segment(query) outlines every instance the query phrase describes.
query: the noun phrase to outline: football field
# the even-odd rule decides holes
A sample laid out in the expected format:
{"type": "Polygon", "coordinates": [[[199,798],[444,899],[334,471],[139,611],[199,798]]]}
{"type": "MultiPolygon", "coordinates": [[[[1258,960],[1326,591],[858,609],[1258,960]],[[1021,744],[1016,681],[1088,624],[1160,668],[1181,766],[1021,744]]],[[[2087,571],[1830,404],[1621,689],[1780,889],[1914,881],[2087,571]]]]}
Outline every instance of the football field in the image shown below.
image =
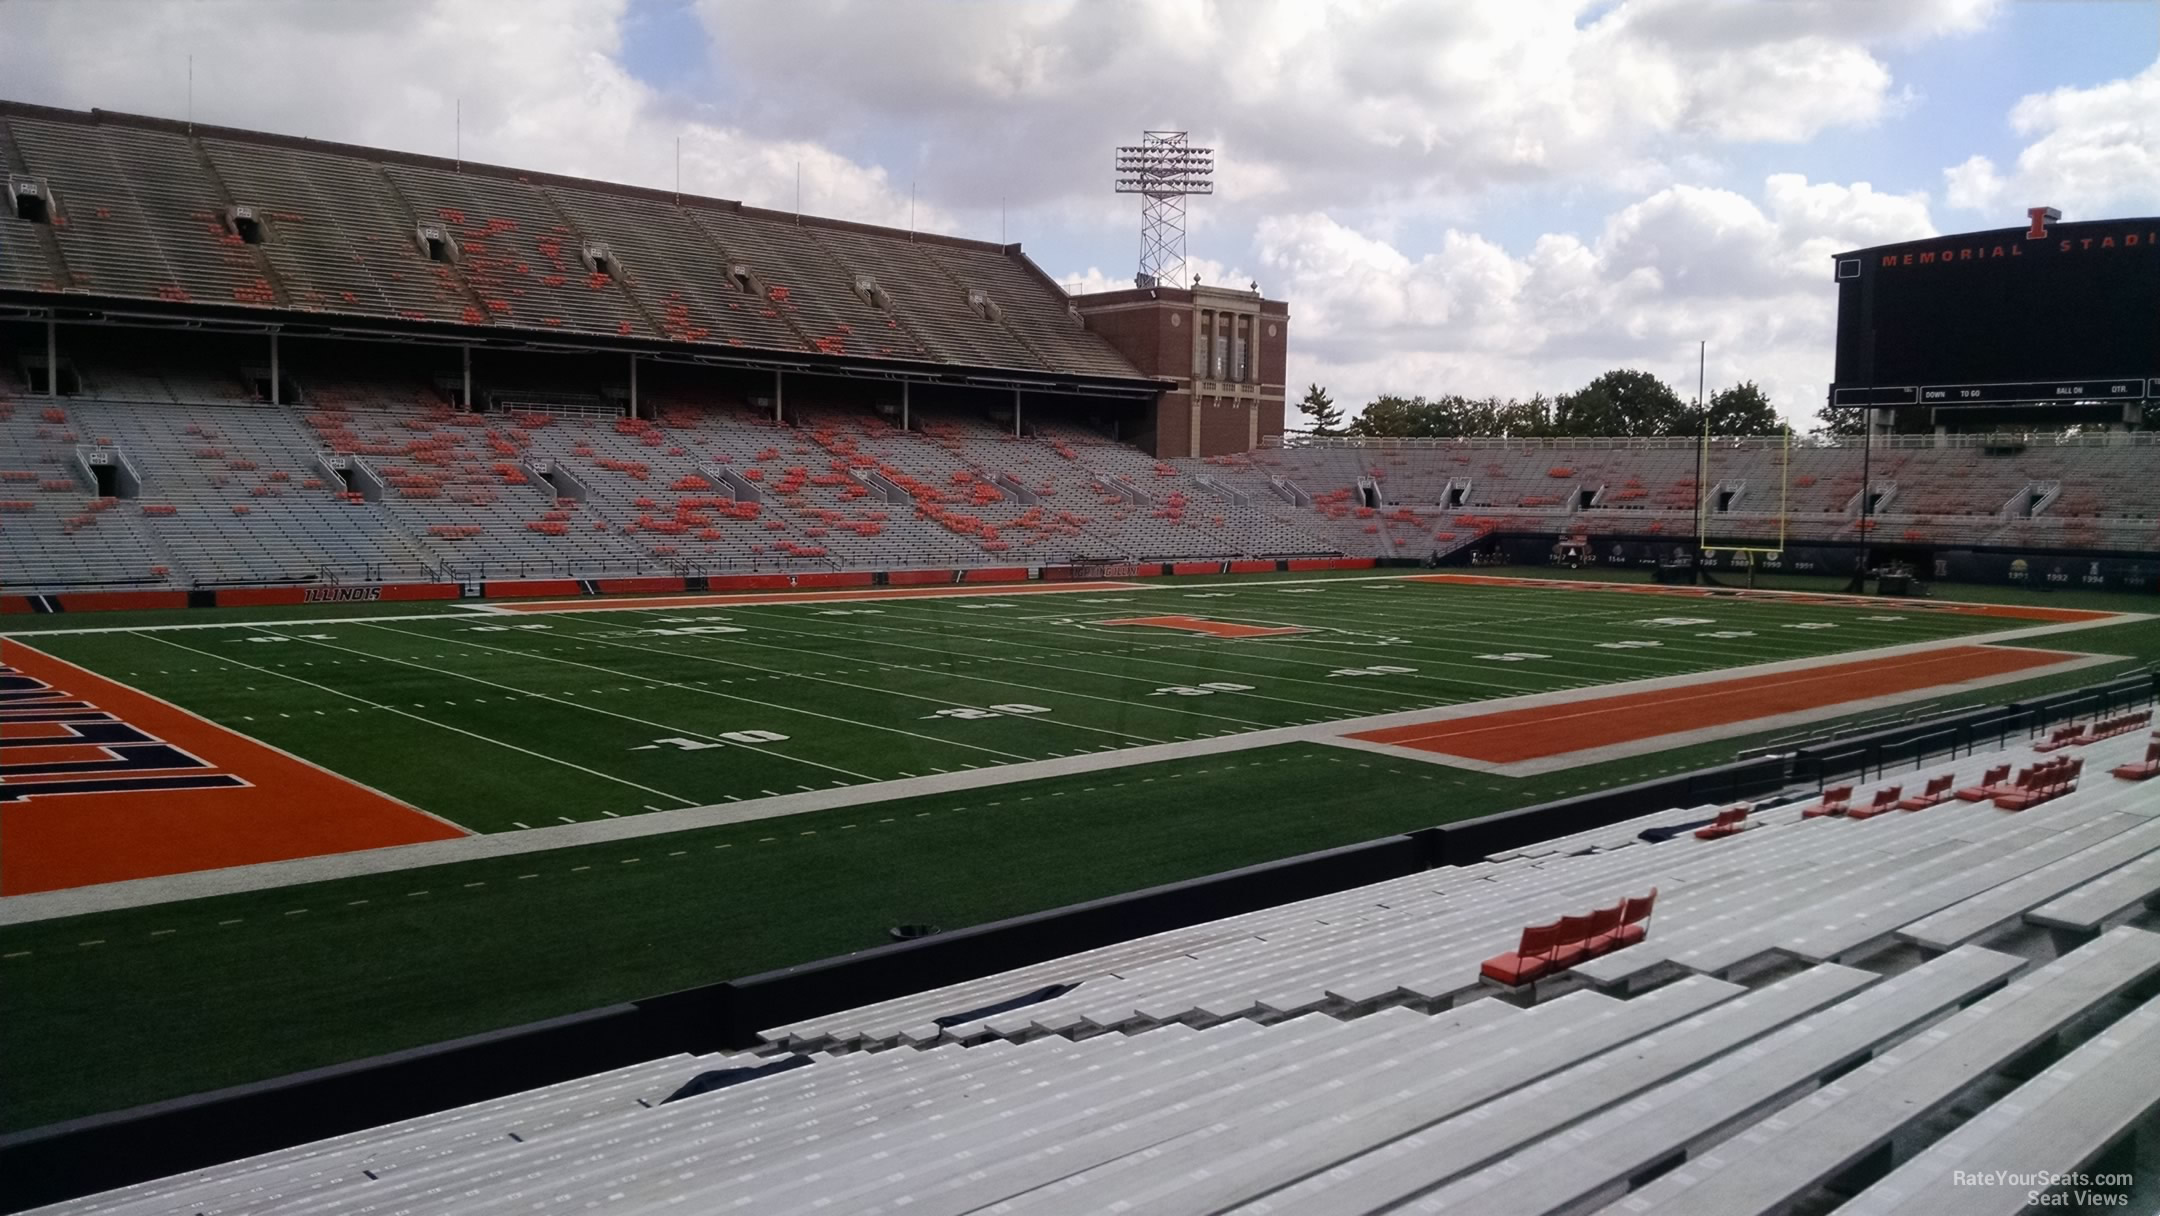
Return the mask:
{"type": "MultiPolygon", "coordinates": [[[[1413,746],[1446,730],[1414,716],[1487,700],[1530,701],[1500,726],[1515,758],[1574,691],[1770,664],[1774,683],[1792,685],[1791,665],[1849,652],[1920,647],[1924,670],[1892,688],[1864,663],[1800,704],[1825,709],[1870,692],[1911,692],[2052,661],[2052,651],[1926,648],[2053,619],[2042,610],[1963,611],[1798,597],[1684,596],[1504,585],[1448,575],[1199,583],[1136,583],[609,602],[579,601],[343,619],[53,630],[10,643],[9,665],[68,696],[171,721],[156,737],[230,776],[175,777],[168,753],[82,752],[99,739],[53,723],[41,765],[11,765],[29,805],[12,813],[6,893],[473,833],[514,832],[693,808],[856,790],[830,806],[1054,772],[1165,758],[1200,740],[1338,739],[1360,725],[1389,728],[1360,738],[1413,746]],[[184,809],[233,805],[232,790],[185,788],[187,781],[269,785],[218,755],[226,746],[336,774],[301,807],[266,808],[222,822],[184,809]],[[169,856],[82,858],[103,834],[90,806],[124,803],[133,782],[156,793],[156,811],[136,816],[169,856]]],[[[1712,690],[1691,696],[1698,725],[1748,720],[1748,695],[1712,690]]],[[[1475,768],[1484,748],[1425,748],[1475,768]]],[[[1637,705],[1614,722],[1655,739],[1637,705]]]]}
{"type": "Polygon", "coordinates": [[[15,1128],[484,1030],[877,945],[894,923],[969,925],[1711,764],[1771,735],[1757,701],[1806,694],[1816,720],[1859,713],[1887,677],[1918,672],[1912,703],[1999,699],[2160,657],[2152,618],[1815,598],[1681,595],[1390,574],[824,598],[413,607],[353,605],[301,615],[190,613],[107,624],[99,617],[35,619],[3,642],[11,685],[0,864],[14,897],[0,905],[0,1051],[23,1064],[0,1079],[0,1126],[15,1128]],[[1491,745],[1554,737],[1550,724],[1634,741],[1518,765],[1471,758],[1491,745]],[[280,858],[355,866],[245,887],[209,867],[280,858]],[[209,879],[205,890],[75,908],[46,902],[209,879]],[[2038,655],[2007,687],[1959,682],[1970,662],[2038,655]],[[101,746],[66,738],[109,717],[164,742],[101,746]],[[1706,706],[1728,726],[1696,730],[1706,706]],[[358,864],[410,855],[403,869],[358,864]]]}

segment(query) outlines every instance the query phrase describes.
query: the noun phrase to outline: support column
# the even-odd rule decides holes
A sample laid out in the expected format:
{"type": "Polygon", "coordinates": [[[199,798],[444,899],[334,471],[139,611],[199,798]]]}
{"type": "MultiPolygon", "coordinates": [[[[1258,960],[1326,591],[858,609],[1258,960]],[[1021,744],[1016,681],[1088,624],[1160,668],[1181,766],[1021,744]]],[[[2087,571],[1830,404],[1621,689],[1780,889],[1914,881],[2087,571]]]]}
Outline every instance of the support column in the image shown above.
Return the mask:
{"type": "Polygon", "coordinates": [[[781,424],[784,418],[784,370],[775,368],[774,395],[774,421],[776,425],[781,424]]]}
{"type": "Polygon", "coordinates": [[[636,355],[633,353],[628,356],[629,370],[629,406],[631,419],[640,418],[638,390],[638,363],[636,355]]]}
{"type": "Polygon", "coordinates": [[[1013,433],[1015,438],[1021,437],[1021,414],[1022,406],[1021,402],[1022,390],[1015,388],[1013,393],[1014,415],[1013,433]]]}
{"type": "Polygon", "coordinates": [[[56,321],[49,315],[46,328],[47,377],[46,394],[49,400],[57,401],[57,350],[56,321]]]}
{"type": "Polygon", "coordinates": [[[270,400],[273,407],[281,405],[281,372],[279,331],[273,328],[270,333],[270,373],[271,383],[270,400]]]}
{"type": "Polygon", "coordinates": [[[901,430],[905,431],[909,429],[910,393],[911,382],[902,380],[902,415],[901,430]]]}
{"type": "Polygon", "coordinates": [[[462,362],[462,407],[468,413],[473,411],[471,352],[469,344],[461,344],[462,362]]]}

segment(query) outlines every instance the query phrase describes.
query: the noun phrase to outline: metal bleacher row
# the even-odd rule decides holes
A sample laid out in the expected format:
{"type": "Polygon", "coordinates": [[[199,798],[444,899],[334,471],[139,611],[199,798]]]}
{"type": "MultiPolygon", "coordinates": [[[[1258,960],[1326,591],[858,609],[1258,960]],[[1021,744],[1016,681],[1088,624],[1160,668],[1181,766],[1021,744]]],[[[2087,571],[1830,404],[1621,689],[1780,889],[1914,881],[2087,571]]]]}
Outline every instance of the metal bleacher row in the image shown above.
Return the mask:
{"type": "MultiPolygon", "coordinates": [[[[764,408],[667,389],[649,395],[646,418],[628,419],[598,398],[581,411],[464,413],[427,383],[331,372],[307,380],[303,405],[278,408],[251,399],[257,390],[205,361],[83,367],[84,393],[58,400],[0,397],[0,579],[17,591],[335,581],[849,569],[1323,555],[1419,557],[1460,547],[1493,530],[1692,535],[1693,453],[1625,440],[1505,447],[1295,447],[1204,459],[1159,460],[1067,420],[1036,420],[1018,437],[1004,421],[930,405],[898,421],[860,406],[801,401],[776,425],[764,408]],[[119,452],[142,481],[138,496],[97,498],[82,452],[119,452]],[[1569,511],[1544,484],[1560,469],[1613,506],[1569,511]],[[382,484],[378,493],[327,468],[331,458],[354,459],[382,484]],[[1380,487],[1380,506],[1360,504],[1358,482],[1380,487]],[[1616,497],[1658,483],[1646,507],[1616,497]]],[[[2160,549],[2160,483],[2141,473],[2156,451],[2147,443],[2039,445],[2000,459],[1967,447],[1883,452],[1898,491],[1873,521],[1878,537],[1914,542],[2160,549]],[[1980,509],[2043,482],[2055,497],[2038,518],[1980,509]],[[1900,502],[1950,503],[1962,492],[1976,511],[1960,517],[1900,515],[1900,502]],[[2054,517],[2053,508],[2101,504],[2109,514],[2054,517]]],[[[1851,508],[1858,472],[1846,486],[1795,498],[1790,535],[1851,540],[1860,523],[1851,508]]],[[[1824,486],[1859,459],[1851,448],[1815,448],[1794,459],[1824,486]]],[[[1723,530],[1775,536],[1776,519],[1740,512],[1723,530]]],[[[1767,449],[1735,445],[1747,459],[1771,459],[1767,449]]]]}
{"type": "MultiPolygon", "coordinates": [[[[1717,807],[1680,808],[1520,850],[1123,943],[768,1030],[759,1052],[669,1058],[71,1202],[50,1210],[106,1216],[172,1211],[447,1212],[1249,1212],[1702,1213],[2007,1213],[2025,1210],[2033,1183],[1969,1178],[2124,1169],[2160,1101],[2160,784],[2109,775],[2150,747],[2149,718],[2112,736],[2063,748],[2086,761],[2077,787],[2019,812],[1960,798],[1869,817],[1807,816],[1812,797],[1752,808],[1745,829],[1720,837],[1638,831],[1706,820],[1717,807]],[[1659,893],[1646,937],[1525,989],[1479,979],[1479,958],[1509,947],[1522,925],[1653,888],[1659,893]]],[[[2050,759],[2022,745],[1879,778],[1911,790],[2050,759]]]]}
{"type": "MultiPolygon", "coordinates": [[[[1862,528],[1858,500],[1864,467],[1879,499],[1867,523],[1876,540],[1927,545],[2004,545],[2148,552],[2160,548],[2160,450],[2149,433],[2066,437],[1908,436],[1882,440],[1864,457],[1859,439],[1795,445],[1788,460],[1782,439],[1718,440],[1701,466],[1704,497],[1723,486],[1737,495],[1711,526],[1724,535],[1775,539],[1781,530],[1792,540],[1856,540],[1862,528]],[[2038,514],[2023,509],[2038,495],[2038,514]]],[[[1307,440],[1254,453],[1242,474],[1258,487],[1280,478],[1301,487],[1349,536],[1417,555],[1442,542],[1492,529],[1694,536],[1699,445],[1683,438],[1640,440],[1307,440]],[[1356,496],[1361,481],[1377,488],[1380,502],[1360,512],[1356,496]]]]}
{"type": "Polygon", "coordinates": [[[424,385],[312,383],[304,406],[247,404],[247,388],[174,371],[86,369],[88,395],[0,402],[0,578],[11,591],[383,580],[948,567],[1015,563],[1327,555],[1340,552],[1314,514],[1275,499],[1238,501],[1200,479],[1204,464],[1163,462],[1075,427],[1050,427],[1020,438],[980,417],[924,409],[905,431],[871,411],[802,404],[784,426],[749,408],[656,393],[653,418],[454,410],[424,385]],[[87,458],[122,459],[140,484],[124,498],[97,497],[87,458]]]}

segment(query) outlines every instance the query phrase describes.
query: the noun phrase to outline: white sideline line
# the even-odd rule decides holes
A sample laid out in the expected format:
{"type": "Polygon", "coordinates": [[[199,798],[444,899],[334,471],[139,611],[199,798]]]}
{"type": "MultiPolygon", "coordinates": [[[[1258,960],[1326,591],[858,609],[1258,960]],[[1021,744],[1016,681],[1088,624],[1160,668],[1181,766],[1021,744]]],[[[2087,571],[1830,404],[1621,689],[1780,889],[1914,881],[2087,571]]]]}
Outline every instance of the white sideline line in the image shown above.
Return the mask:
{"type": "MultiPolygon", "coordinates": [[[[0,898],[0,926],[68,916],[450,863],[631,839],[931,794],[940,794],[1300,742],[1337,745],[1342,734],[1426,722],[1441,714],[1502,712],[1579,700],[1581,689],[1565,689],[1436,709],[1422,708],[1367,717],[1216,736],[1188,742],[1133,747],[899,780],[790,794],[551,827],[175,875],[0,898]]],[[[1840,654],[1838,662],[1885,658],[1949,647],[2021,641],[2108,624],[2100,621],[2056,623],[1840,654]]],[[[1599,686],[1600,695],[1624,695],[1799,670],[1821,660],[1812,657],[1769,664],[1727,668],[1599,686]]],[[[2118,660],[2110,656],[2067,656],[2064,664],[2022,673],[2028,679],[2118,660]]],[[[1382,747],[1393,759],[1436,759],[1427,754],[1382,747]]],[[[1852,709],[1836,705],[1816,717],[1842,716],[1852,709]]],[[[1756,722],[1740,733],[1777,728],[1756,722]]],[[[1477,768],[1470,762],[1452,762],[1449,767],[1477,768]]]]}
{"type": "MultiPolygon", "coordinates": [[[[199,650],[165,638],[151,638],[160,643],[315,688],[319,691],[359,702],[390,713],[570,768],[677,802],[695,806],[692,800],[587,768],[578,764],[458,727],[428,719],[401,709],[306,679],[254,665],[230,656],[221,656],[199,650]]],[[[5,899],[0,899],[0,908],[5,906],[5,899]]]]}

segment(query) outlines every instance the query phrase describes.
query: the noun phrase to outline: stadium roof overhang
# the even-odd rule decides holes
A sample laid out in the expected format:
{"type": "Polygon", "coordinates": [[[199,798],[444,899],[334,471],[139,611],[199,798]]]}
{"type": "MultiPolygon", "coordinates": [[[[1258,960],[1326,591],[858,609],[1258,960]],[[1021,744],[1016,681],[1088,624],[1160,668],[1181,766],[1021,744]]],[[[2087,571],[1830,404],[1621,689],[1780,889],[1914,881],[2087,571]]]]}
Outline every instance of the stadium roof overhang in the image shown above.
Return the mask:
{"type": "Polygon", "coordinates": [[[507,326],[405,321],[354,315],[163,302],[140,299],[0,290],[0,320],[107,326],[179,332],[207,332],[330,340],[391,342],[533,354],[622,354],[669,364],[818,375],[1149,400],[1174,386],[1172,381],[1133,377],[1107,377],[1023,369],[737,348],[654,339],[618,338],[507,326]]]}

